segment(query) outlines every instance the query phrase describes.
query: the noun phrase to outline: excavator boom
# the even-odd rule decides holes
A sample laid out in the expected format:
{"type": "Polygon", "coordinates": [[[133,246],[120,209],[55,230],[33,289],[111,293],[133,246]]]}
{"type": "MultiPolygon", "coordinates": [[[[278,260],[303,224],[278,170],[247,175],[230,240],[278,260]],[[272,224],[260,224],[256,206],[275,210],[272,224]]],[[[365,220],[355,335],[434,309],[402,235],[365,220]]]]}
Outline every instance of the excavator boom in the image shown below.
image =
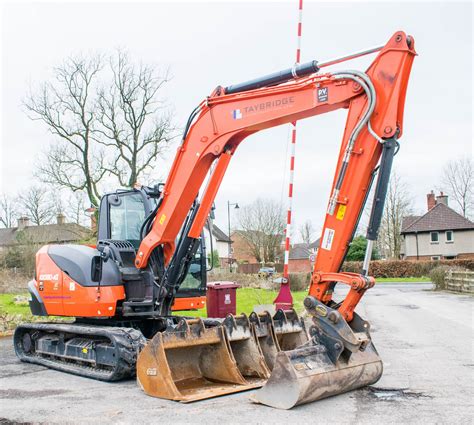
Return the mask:
{"type": "Polygon", "coordinates": [[[187,234],[188,240],[198,239],[227,168],[240,143],[248,136],[264,129],[344,108],[349,109],[322,234],[322,243],[317,255],[314,269],[315,275],[310,290],[311,295],[324,302],[330,302],[329,280],[320,278],[319,273],[338,273],[354,233],[386,141],[400,138],[403,131],[403,111],[408,80],[415,53],[413,39],[398,31],[379,52],[366,72],[350,71],[316,74],[319,69],[316,61],[245,83],[225,88],[219,87],[193,111],[162,193],[161,203],[150,230],[142,240],[135,262],[138,268],[147,267],[150,256],[158,247],[163,250],[164,264],[169,264],[174,256],[178,259],[175,242],[185,219],[213,163],[216,165],[200,199],[194,219],[187,234]],[[268,87],[262,84],[274,84],[268,87]]]}

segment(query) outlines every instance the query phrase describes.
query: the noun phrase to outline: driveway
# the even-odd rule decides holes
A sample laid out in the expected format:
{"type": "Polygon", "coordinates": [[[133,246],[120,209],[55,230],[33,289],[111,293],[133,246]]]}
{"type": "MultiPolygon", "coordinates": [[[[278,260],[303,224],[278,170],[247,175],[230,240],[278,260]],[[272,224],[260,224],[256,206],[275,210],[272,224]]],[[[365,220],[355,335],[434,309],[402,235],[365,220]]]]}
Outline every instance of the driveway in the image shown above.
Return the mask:
{"type": "Polygon", "coordinates": [[[473,397],[474,365],[472,346],[473,330],[473,297],[430,291],[431,284],[389,284],[383,283],[368,291],[358,312],[371,322],[373,340],[384,362],[384,376],[374,387],[355,391],[285,411],[253,404],[248,399],[251,392],[237,394],[190,404],[184,404],[147,397],[137,386],[134,380],[118,383],[104,383],[61,373],[38,366],[20,363],[13,354],[11,338],[0,338],[0,424],[11,422],[99,424],[160,423],[253,424],[257,423],[368,424],[442,423],[471,424],[474,419],[473,397]]]}

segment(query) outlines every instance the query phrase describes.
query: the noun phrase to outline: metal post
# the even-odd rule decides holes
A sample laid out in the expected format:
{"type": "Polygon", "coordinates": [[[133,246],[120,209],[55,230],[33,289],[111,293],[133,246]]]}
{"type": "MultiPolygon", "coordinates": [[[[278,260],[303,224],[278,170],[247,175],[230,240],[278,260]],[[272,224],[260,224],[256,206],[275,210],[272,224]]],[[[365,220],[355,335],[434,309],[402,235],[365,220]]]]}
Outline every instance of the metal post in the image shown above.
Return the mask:
{"type": "Polygon", "coordinates": [[[232,244],[231,237],[231,232],[230,211],[230,206],[234,206],[235,209],[239,209],[239,207],[238,203],[230,203],[230,201],[227,201],[228,224],[228,236],[229,240],[228,245],[228,250],[229,270],[231,274],[232,272],[232,253],[231,242],[232,244]]]}
{"type": "MultiPolygon", "coordinates": [[[[295,146],[296,148],[297,130],[297,122],[293,120],[292,125],[291,150],[288,198],[287,222],[286,226],[284,264],[283,277],[278,294],[274,302],[277,309],[282,309],[286,310],[292,308],[293,304],[293,298],[291,292],[289,277],[289,256],[291,245],[292,215],[293,192],[294,184],[295,146]]],[[[299,65],[301,57],[302,16],[303,10],[303,0],[298,0],[298,7],[297,41],[296,52],[296,60],[295,67],[299,65]]]]}
{"type": "Polygon", "coordinates": [[[230,222],[230,203],[231,202],[227,201],[228,217],[228,236],[229,240],[228,245],[228,255],[229,267],[229,271],[232,272],[231,250],[231,244],[230,231],[231,227],[230,222]]]}

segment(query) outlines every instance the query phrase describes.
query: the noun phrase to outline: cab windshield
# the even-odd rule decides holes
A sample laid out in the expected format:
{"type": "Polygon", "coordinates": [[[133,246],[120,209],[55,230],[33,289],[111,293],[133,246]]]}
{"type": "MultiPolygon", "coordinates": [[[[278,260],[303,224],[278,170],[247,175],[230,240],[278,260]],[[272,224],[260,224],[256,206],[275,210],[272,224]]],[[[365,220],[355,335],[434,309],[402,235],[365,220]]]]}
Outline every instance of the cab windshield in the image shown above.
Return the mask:
{"type": "Polygon", "coordinates": [[[118,240],[127,240],[137,249],[140,243],[140,229],[145,217],[145,208],[142,196],[138,193],[127,194],[120,196],[120,202],[116,205],[110,204],[110,229],[111,239],[118,240]]]}

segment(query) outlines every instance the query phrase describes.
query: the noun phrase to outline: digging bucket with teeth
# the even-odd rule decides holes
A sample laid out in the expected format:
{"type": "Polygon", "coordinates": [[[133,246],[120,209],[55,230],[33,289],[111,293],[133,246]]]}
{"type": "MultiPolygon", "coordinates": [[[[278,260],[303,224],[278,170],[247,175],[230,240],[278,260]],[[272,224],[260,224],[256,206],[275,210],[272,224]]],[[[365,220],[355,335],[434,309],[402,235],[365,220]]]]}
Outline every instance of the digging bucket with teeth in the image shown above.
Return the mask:
{"type": "Polygon", "coordinates": [[[228,314],[222,323],[227,335],[231,350],[240,372],[248,382],[260,383],[261,386],[270,377],[270,372],[255,334],[255,327],[251,325],[248,317],[244,314],[236,316],[228,314]]]}
{"type": "Polygon", "coordinates": [[[273,321],[274,331],[280,350],[285,351],[291,350],[303,344],[308,341],[308,337],[303,319],[299,318],[294,309],[285,311],[280,309],[274,314],[273,321]]]}
{"type": "Polygon", "coordinates": [[[239,371],[237,364],[231,352],[222,326],[206,327],[201,319],[194,319],[188,320],[182,319],[176,327],[156,334],[145,346],[139,355],[137,363],[137,381],[146,394],[156,397],[186,402],[190,402],[247,390],[256,387],[247,382],[239,371]]]}
{"type": "Polygon", "coordinates": [[[265,311],[264,313],[260,313],[252,312],[249,317],[249,320],[254,330],[256,340],[264,357],[267,366],[269,370],[272,370],[274,365],[275,359],[277,354],[280,350],[279,344],[275,335],[275,330],[273,324],[273,319],[269,312],[265,311]]]}
{"type": "Polygon", "coordinates": [[[348,324],[337,310],[321,303],[312,297],[308,297],[305,303],[309,314],[313,316],[313,323],[309,330],[311,339],[299,347],[286,351],[278,352],[270,378],[265,385],[252,396],[253,401],[281,409],[289,409],[295,406],[338,394],[372,384],[378,381],[382,374],[382,362],[371,340],[369,332],[369,324],[354,313],[352,321],[348,324]]]}

